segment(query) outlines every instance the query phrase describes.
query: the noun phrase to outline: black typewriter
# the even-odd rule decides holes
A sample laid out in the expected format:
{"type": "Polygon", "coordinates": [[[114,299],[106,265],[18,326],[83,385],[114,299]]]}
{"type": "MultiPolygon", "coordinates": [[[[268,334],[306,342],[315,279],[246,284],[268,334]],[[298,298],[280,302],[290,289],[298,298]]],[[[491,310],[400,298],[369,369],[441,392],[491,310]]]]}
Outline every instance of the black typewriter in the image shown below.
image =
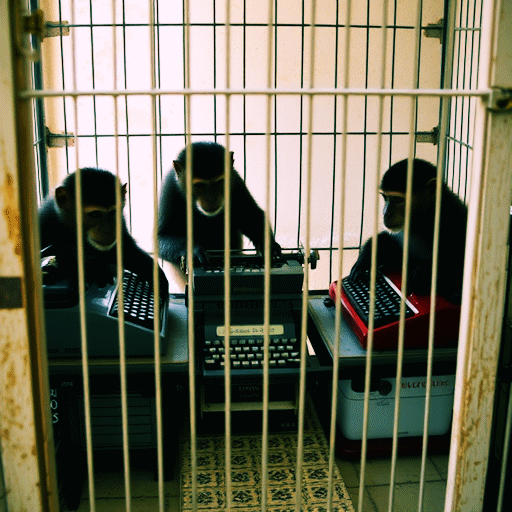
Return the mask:
{"type": "MultiPolygon", "coordinates": [[[[208,266],[194,269],[194,308],[198,365],[204,377],[220,377],[224,375],[226,361],[229,361],[232,376],[261,376],[264,366],[264,260],[260,255],[236,253],[231,257],[230,276],[230,335],[225,335],[225,318],[224,299],[225,271],[222,257],[211,258],[208,266]]],[[[300,327],[302,307],[303,266],[304,258],[300,252],[273,259],[270,274],[269,370],[271,375],[298,374],[300,366],[300,327]]]]}

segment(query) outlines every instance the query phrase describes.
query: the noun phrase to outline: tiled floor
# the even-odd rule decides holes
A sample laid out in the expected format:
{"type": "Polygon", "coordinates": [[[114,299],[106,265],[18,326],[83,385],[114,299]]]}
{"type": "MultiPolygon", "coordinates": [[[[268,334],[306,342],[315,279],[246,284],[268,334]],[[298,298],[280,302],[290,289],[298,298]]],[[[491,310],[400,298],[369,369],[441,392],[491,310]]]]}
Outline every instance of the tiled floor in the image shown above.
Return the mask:
{"type": "MultiPolygon", "coordinates": [[[[118,452],[98,452],[94,462],[96,477],[95,482],[96,512],[119,512],[127,510],[124,495],[124,479],[122,453],[118,452]]],[[[135,451],[130,454],[132,499],[130,509],[134,512],[159,511],[158,493],[158,484],[155,480],[155,452],[135,451]]],[[[394,503],[394,512],[409,512],[417,510],[421,464],[421,456],[398,457],[395,476],[394,503]]],[[[363,512],[383,512],[388,511],[390,470],[390,459],[368,459],[366,468],[363,512]]],[[[448,455],[434,455],[427,459],[425,475],[424,512],[441,512],[444,508],[448,455]]],[[[357,512],[359,498],[359,485],[360,463],[338,459],[337,463],[357,512]]],[[[173,479],[164,483],[164,512],[178,512],[180,508],[180,492],[178,468],[176,465],[173,479]]],[[[90,511],[88,486],[84,483],[79,512],[90,511]]],[[[63,511],[69,510],[64,507],[63,511]]]]}
{"type": "MultiPolygon", "coordinates": [[[[395,475],[394,500],[393,512],[410,512],[418,509],[419,486],[421,470],[421,456],[398,457],[395,475]]],[[[389,508],[389,500],[391,463],[390,459],[368,459],[365,474],[365,487],[363,495],[363,512],[387,512],[389,508]]],[[[444,455],[434,455],[427,457],[425,471],[425,478],[423,512],[440,512],[444,510],[444,505],[448,460],[448,454],[444,455]]],[[[339,468],[357,512],[359,499],[360,463],[337,459],[339,468]]]]}

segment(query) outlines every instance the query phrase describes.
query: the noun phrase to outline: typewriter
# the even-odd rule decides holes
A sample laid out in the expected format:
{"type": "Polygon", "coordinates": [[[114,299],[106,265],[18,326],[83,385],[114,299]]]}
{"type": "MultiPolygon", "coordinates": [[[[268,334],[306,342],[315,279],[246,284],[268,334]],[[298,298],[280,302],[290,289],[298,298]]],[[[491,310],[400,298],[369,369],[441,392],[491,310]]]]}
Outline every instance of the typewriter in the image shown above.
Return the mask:
{"type": "MultiPolygon", "coordinates": [[[[373,346],[373,350],[389,350],[397,348],[399,335],[400,305],[402,299],[401,286],[401,278],[397,275],[385,275],[378,270],[376,278],[376,295],[373,346]]],[[[370,299],[370,279],[352,282],[345,277],[342,281],[341,297],[336,297],[337,284],[336,280],[330,285],[329,294],[334,303],[340,299],[344,318],[358,338],[362,347],[367,349],[370,299]]],[[[406,298],[404,348],[428,348],[428,341],[431,297],[411,294],[406,298]]],[[[437,296],[434,335],[434,343],[436,347],[453,346],[457,345],[460,314],[460,306],[449,302],[441,296],[437,296]]]]}
{"type": "MultiPolygon", "coordinates": [[[[45,275],[51,272],[52,264],[51,257],[43,257],[42,261],[47,351],[50,358],[81,357],[81,335],[80,324],[81,320],[78,299],[78,291],[70,280],[62,277],[45,280],[45,275]]],[[[143,357],[154,356],[154,317],[155,311],[153,291],[148,282],[139,278],[138,274],[125,269],[123,274],[125,351],[126,357],[143,357]]],[[[86,312],[87,352],[89,357],[119,357],[119,331],[118,322],[119,316],[118,283],[99,288],[96,284],[86,284],[85,300],[86,312]]],[[[159,337],[161,354],[165,353],[168,305],[167,291],[162,289],[159,306],[160,330],[159,337]]]]}
{"type": "MultiPolygon", "coordinates": [[[[225,365],[229,362],[232,376],[261,376],[264,362],[264,259],[257,254],[234,253],[231,258],[230,275],[231,290],[229,348],[225,344],[224,292],[225,274],[222,253],[216,257],[212,251],[208,266],[194,269],[193,286],[198,366],[204,377],[224,377],[225,365]]],[[[302,307],[302,295],[304,254],[299,251],[273,259],[270,271],[270,321],[269,370],[271,375],[298,374],[300,363],[300,327],[302,307]]],[[[314,255],[308,258],[314,268],[314,255]]]]}

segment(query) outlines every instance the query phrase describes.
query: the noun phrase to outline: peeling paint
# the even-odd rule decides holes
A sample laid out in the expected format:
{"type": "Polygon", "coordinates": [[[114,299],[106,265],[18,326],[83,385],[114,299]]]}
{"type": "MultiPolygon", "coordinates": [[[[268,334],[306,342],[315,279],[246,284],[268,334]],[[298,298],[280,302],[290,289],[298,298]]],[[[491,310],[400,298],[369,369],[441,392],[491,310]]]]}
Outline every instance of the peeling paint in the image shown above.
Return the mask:
{"type": "Polygon", "coordinates": [[[2,195],[4,207],[3,214],[6,220],[8,239],[14,241],[14,252],[16,256],[21,256],[21,246],[20,214],[14,187],[14,180],[12,174],[6,171],[4,183],[0,185],[0,194],[2,195]]]}
{"type": "Polygon", "coordinates": [[[5,341],[2,347],[2,357],[0,361],[0,365],[4,365],[7,361],[9,359],[9,355],[11,352],[11,344],[9,341],[5,341]]]}
{"type": "Polygon", "coordinates": [[[16,377],[14,361],[12,361],[9,369],[7,373],[7,381],[5,385],[5,389],[8,391],[13,388],[16,384],[17,380],[16,377]]]}

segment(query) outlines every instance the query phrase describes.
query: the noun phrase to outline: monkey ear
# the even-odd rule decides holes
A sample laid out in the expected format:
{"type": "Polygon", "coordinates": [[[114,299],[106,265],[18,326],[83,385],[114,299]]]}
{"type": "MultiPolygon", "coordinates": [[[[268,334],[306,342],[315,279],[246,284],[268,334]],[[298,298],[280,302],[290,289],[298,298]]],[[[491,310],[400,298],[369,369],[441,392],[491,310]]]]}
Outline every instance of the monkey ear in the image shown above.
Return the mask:
{"type": "Polygon", "coordinates": [[[234,152],[232,151],[230,151],[231,167],[233,170],[234,162],[234,152]]]}
{"type": "Polygon", "coordinates": [[[69,210],[69,209],[71,205],[71,199],[72,199],[68,192],[64,187],[60,186],[56,188],[55,193],[55,200],[57,204],[60,209],[69,210]]]}
{"type": "Polygon", "coordinates": [[[173,162],[173,166],[176,173],[179,179],[181,177],[183,170],[183,168],[180,162],[176,160],[174,161],[173,162]]]}
{"type": "Polygon", "coordinates": [[[121,186],[121,202],[123,206],[123,208],[126,202],[127,187],[127,183],[126,183],[121,186]]]}
{"type": "Polygon", "coordinates": [[[435,198],[436,193],[437,179],[435,178],[431,178],[426,184],[426,189],[429,194],[432,198],[435,198]]]}

